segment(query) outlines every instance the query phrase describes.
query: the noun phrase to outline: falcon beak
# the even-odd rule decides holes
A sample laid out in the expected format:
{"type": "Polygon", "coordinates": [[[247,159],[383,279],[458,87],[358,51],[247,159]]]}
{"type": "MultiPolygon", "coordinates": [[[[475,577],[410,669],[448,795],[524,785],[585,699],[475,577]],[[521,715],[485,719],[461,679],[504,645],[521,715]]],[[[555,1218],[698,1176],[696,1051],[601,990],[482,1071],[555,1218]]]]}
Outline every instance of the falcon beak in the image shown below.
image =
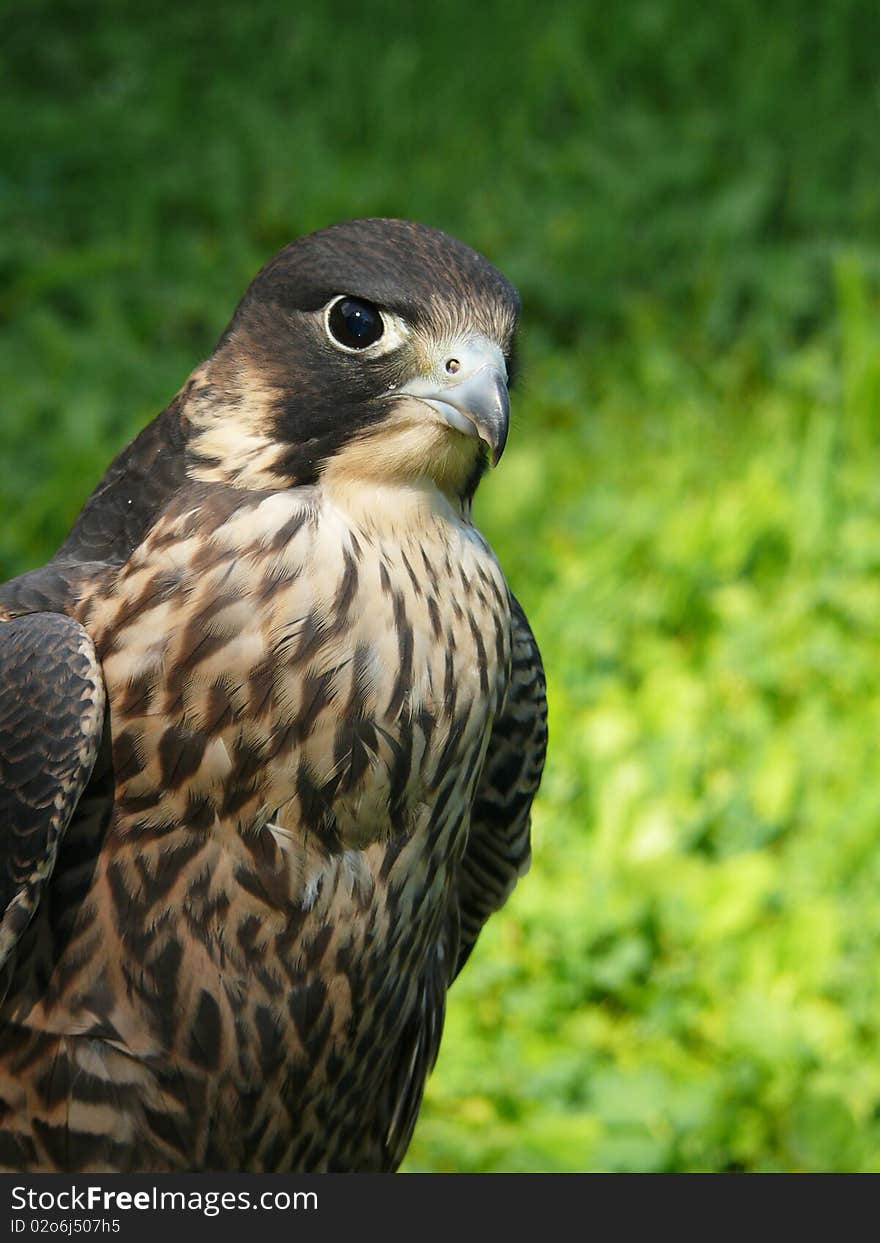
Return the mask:
{"type": "Polygon", "coordinates": [[[493,467],[497,464],[505,447],[509,424],[509,400],[506,368],[502,352],[496,344],[484,339],[472,339],[444,349],[442,357],[430,375],[417,377],[400,390],[401,394],[414,397],[431,407],[449,426],[466,435],[477,437],[487,445],[493,467]]]}

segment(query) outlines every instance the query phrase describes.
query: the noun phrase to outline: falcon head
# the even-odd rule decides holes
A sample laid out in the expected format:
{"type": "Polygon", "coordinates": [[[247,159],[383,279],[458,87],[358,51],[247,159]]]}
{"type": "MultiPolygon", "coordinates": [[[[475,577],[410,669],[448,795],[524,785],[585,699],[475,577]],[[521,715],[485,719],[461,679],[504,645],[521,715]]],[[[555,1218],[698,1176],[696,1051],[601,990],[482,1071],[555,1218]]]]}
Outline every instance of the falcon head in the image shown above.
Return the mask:
{"type": "Polygon", "coordinates": [[[211,358],[195,373],[186,396],[186,411],[193,429],[189,473],[193,478],[223,480],[247,487],[273,487],[312,483],[331,473],[381,482],[431,480],[450,496],[469,498],[487,465],[500,459],[509,429],[508,381],[520,303],[515,289],[483,256],[439,230],[396,219],[364,219],[332,226],[291,243],[269,262],[252,282],[211,358]]]}

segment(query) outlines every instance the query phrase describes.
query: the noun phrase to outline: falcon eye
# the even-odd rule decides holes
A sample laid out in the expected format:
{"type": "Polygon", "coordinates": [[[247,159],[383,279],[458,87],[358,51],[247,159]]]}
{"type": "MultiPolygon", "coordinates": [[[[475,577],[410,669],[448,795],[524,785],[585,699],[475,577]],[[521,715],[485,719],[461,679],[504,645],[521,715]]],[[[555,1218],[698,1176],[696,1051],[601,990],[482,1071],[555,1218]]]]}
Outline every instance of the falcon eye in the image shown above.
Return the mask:
{"type": "Polygon", "coordinates": [[[384,322],[380,311],[375,305],[367,301],[348,297],[340,297],[330,308],[327,318],[328,330],[338,344],[350,350],[362,350],[373,344],[382,337],[384,330],[384,322]]]}

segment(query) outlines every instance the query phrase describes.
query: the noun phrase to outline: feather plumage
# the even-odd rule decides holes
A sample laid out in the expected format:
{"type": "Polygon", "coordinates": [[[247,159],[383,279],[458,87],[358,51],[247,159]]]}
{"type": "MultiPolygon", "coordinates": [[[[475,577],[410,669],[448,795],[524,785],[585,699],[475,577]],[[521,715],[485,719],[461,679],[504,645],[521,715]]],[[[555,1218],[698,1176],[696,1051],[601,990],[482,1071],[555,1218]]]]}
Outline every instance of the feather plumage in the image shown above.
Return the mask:
{"type": "Polygon", "coordinates": [[[528,810],[540,776],[546,736],[543,674],[533,636],[469,510],[472,491],[507,429],[500,375],[512,348],[518,303],[510,286],[483,258],[436,231],[396,221],[363,221],[325,231],[290,246],[257,277],[212,357],[196,371],[166,411],[112,465],[52,563],[0,588],[0,831],[7,917],[0,929],[10,988],[0,1014],[0,1167],[15,1170],[388,1170],[402,1160],[439,1045],[446,992],[488,915],[502,904],[528,857],[528,810]],[[396,331],[360,357],[332,342],[325,308],[337,293],[368,300],[396,331]],[[475,375],[458,388],[463,358],[475,375]]]}

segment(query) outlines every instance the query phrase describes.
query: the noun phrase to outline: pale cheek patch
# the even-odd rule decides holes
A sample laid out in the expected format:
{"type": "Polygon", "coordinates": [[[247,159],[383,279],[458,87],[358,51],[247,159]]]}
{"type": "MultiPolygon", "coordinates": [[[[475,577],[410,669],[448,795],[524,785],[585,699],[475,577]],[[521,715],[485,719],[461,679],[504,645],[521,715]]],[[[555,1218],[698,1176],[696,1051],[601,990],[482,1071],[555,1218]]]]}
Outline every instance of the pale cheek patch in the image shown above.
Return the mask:
{"type": "Polygon", "coordinates": [[[193,479],[202,482],[228,483],[237,486],[258,489],[266,489],[283,484],[284,480],[280,465],[284,449],[274,440],[257,432],[250,432],[234,423],[216,426],[198,434],[193,441],[193,463],[189,472],[193,479]]]}
{"type": "Polygon", "coordinates": [[[190,393],[185,410],[194,430],[191,442],[192,464],[189,470],[191,478],[204,482],[226,483],[238,487],[266,489],[285,484],[280,465],[284,452],[274,433],[273,413],[280,395],[278,389],[267,385],[261,374],[245,365],[228,366],[221,355],[211,360],[190,393]]]}
{"type": "Polygon", "coordinates": [[[475,467],[480,451],[480,442],[451,428],[425,404],[414,400],[401,400],[387,418],[343,447],[326,466],[323,479],[332,486],[369,483],[403,483],[429,479],[451,497],[457,497],[475,467]]]}

